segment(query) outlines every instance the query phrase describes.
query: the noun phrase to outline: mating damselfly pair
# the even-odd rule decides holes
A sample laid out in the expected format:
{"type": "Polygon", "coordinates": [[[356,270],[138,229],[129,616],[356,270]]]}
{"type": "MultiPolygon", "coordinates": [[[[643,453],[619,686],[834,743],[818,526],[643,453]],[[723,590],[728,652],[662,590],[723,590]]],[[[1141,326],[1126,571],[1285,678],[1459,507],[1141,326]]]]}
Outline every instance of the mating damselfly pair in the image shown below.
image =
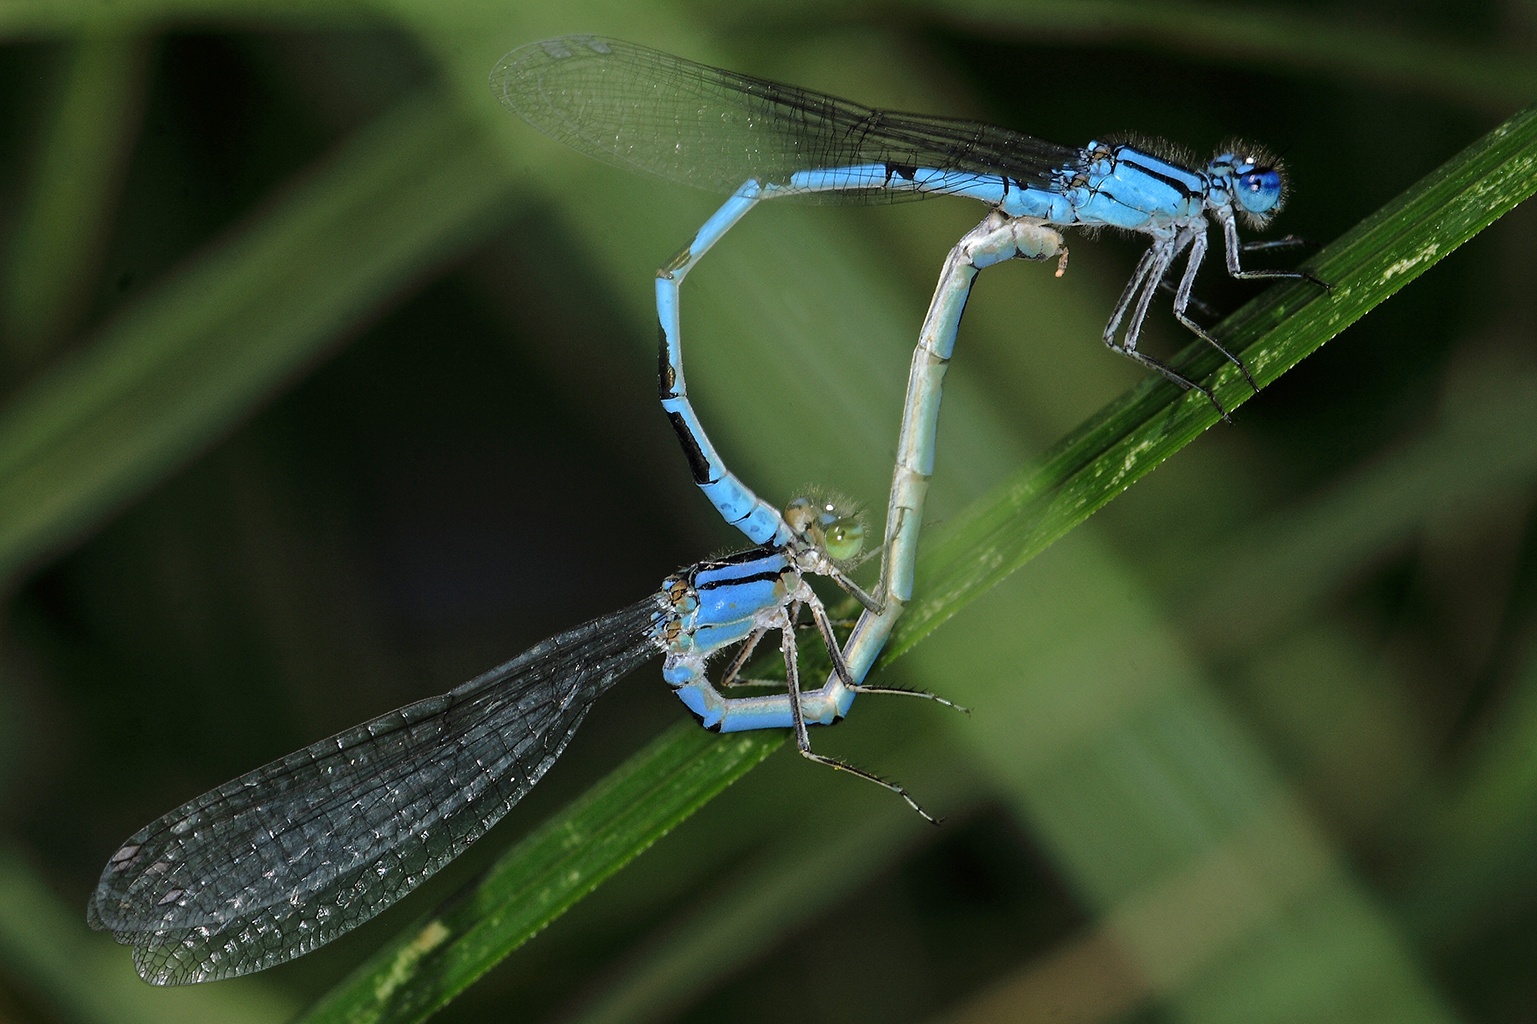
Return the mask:
{"type": "Polygon", "coordinates": [[[1229,273],[1236,277],[1306,277],[1305,273],[1245,270],[1237,224],[1261,227],[1280,209],[1286,187],[1279,165],[1256,148],[1234,144],[1199,166],[1166,146],[1109,139],[1065,147],[978,122],[879,111],[802,89],[723,71],[615,40],[575,36],[524,46],[496,65],[491,84],[500,100],[538,129],[595,158],[730,195],[726,203],[657,275],[661,399],[699,487],[756,547],[681,570],[637,604],[558,635],[449,693],[407,706],[285,757],[196,798],[132,836],[110,859],[88,909],[89,922],[133,946],[140,975],[160,985],[209,980],[257,971],[313,950],[392,905],[497,823],[558,758],[593,702],[632,668],[660,654],[664,678],[705,727],[725,731],[790,727],[803,754],[907,794],[898,786],[811,751],[807,726],[840,720],[860,691],[866,674],[912,592],[913,567],[934,449],[943,378],[975,272],[1003,259],[1067,257],[1060,229],[1114,227],[1147,234],[1152,241],[1108,320],[1105,343],[1217,404],[1211,390],[1137,348],[1151,299],[1183,255],[1173,300],[1176,318],[1214,346],[1222,346],[1186,315],[1214,221],[1229,273]],[[759,497],[725,466],[688,398],[683,371],[678,289],[689,270],[758,202],[780,196],[865,203],[931,196],[966,195],[992,208],[947,258],[913,360],[885,526],[880,583],[867,594],[846,573],[863,535],[842,508],[800,498],[781,510],[759,497]],[[755,645],[777,632],[788,678],[777,693],[728,697],[755,645]],[[820,689],[801,687],[794,629],[805,608],[834,667],[820,689]],[[864,612],[844,642],[808,581],[823,576],[856,597],[864,612]],[[716,684],[706,672],[711,657],[736,648],[716,684]]]}

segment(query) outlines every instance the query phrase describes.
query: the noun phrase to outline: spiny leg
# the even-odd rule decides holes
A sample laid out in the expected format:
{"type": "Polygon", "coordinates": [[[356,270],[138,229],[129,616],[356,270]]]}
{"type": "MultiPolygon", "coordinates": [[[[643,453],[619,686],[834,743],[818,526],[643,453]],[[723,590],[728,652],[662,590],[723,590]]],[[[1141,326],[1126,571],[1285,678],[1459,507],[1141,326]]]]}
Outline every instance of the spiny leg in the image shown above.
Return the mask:
{"type": "MultiPolygon", "coordinates": [[[[1205,317],[1215,320],[1219,318],[1220,314],[1214,307],[1192,294],[1187,299],[1189,307],[1205,317]]],[[[1159,284],[1159,291],[1173,297],[1177,290],[1177,283],[1172,280],[1174,276],[1172,264],[1170,270],[1159,284]]]]}
{"type": "Polygon", "coordinates": [[[1152,248],[1153,260],[1146,273],[1146,279],[1138,290],[1137,298],[1123,335],[1124,348],[1133,351],[1137,349],[1140,332],[1145,323],[1156,288],[1155,283],[1164,277],[1180,254],[1193,240],[1187,228],[1170,239],[1156,243],[1152,248]]]}
{"type": "Polygon", "coordinates": [[[1290,271],[1276,270],[1246,270],[1232,275],[1235,279],[1246,280],[1269,280],[1273,279],[1288,280],[1302,280],[1307,281],[1324,289],[1326,293],[1332,293],[1332,284],[1320,278],[1310,270],[1303,269],[1290,271]]]}
{"type": "MultiPolygon", "coordinates": [[[[1193,305],[1206,316],[1215,316],[1214,312],[1192,295],[1195,274],[1205,256],[1207,245],[1205,231],[1192,240],[1191,252],[1179,285],[1174,291],[1174,312],[1177,320],[1198,337],[1216,349],[1242,372],[1250,386],[1257,392],[1260,388],[1242,358],[1225,347],[1207,330],[1187,315],[1187,308],[1193,305]]],[[[1308,280],[1330,291],[1330,286],[1307,270],[1245,270],[1240,267],[1238,253],[1315,246],[1314,242],[1291,235],[1276,239],[1238,243],[1235,231],[1229,229],[1230,221],[1224,221],[1224,239],[1229,275],[1238,280],[1275,279],[1308,280]]],[[[1168,279],[1160,282],[1160,289],[1168,290],[1168,279]]]]}
{"type": "Polygon", "coordinates": [[[1240,252],[1253,252],[1277,249],[1310,247],[1308,248],[1319,248],[1321,244],[1311,240],[1292,235],[1287,235],[1276,239],[1243,241],[1239,246],[1240,252]]]}
{"type": "MultiPolygon", "coordinates": [[[[926,812],[902,786],[860,769],[838,759],[815,753],[811,750],[808,733],[801,707],[796,648],[793,629],[787,624],[782,631],[782,653],[786,665],[789,699],[797,747],[802,756],[812,761],[837,770],[846,772],[884,788],[900,797],[917,813],[932,824],[939,825],[938,821],[926,812]]],[[[799,603],[795,601],[788,610],[792,623],[799,611],[799,603]]],[[[835,660],[841,663],[842,657],[840,652],[835,660]]],[[[829,651],[837,649],[833,644],[829,651]]],[[[848,672],[845,664],[843,671],[848,672]]]]}
{"type": "Polygon", "coordinates": [[[1239,280],[1274,279],[1306,280],[1332,292],[1332,286],[1308,270],[1246,270],[1241,267],[1240,253],[1265,249],[1312,245],[1309,241],[1288,236],[1267,242],[1239,243],[1236,224],[1230,214],[1220,219],[1223,227],[1225,259],[1230,276],[1239,280]]]}
{"type": "Polygon", "coordinates": [[[1224,421],[1230,424],[1233,422],[1230,415],[1212,390],[1188,377],[1173,367],[1153,357],[1136,350],[1126,349],[1117,345],[1110,345],[1113,350],[1158,373],[1185,390],[1195,390],[1206,398],[1224,421]]]}
{"type": "Polygon", "coordinates": [[[877,615],[881,614],[883,606],[881,602],[867,592],[845,574],[836,566],[829,563],[821,567],[817,571],[819,575],[825,575],[844,591],[856,599],[863,608],[877,615]]]}
{"type": "MultiPolygon", "coordinates": [[[[1156,242],[1144,252],[1113,309],[1103,335],[1105,343],[1114,350],[1121,351],[1113,341],[1127,312],[1131,309],[1153,269],[1166,245],[1161,242],[1156,242]]],[[[1171,260],[1163,258],[1157,278],[1164,276],[1171,260]]]]}
{"type": "Polygon", "coordinates": [[[1224,407],[1212,391],[1164,362],[1142,352],[1136,348],[1137,336],[1158,283],[1167,273],[1178,250],[1175,238],[1153,244],[1144,254],[1114,310],[1104,335],[1104,342],[1108,348],[1162,375],[1185,390],[1195,390],[1205,396],[1225,421],[1232,422],[1224,407]],[[1124,345],[1115,340],[1117,331],[1129,308],[1133,313],[1127,325],[1124,345]]]}
{"type": "MultiPolygon", "coordinates": [[[[1276,249],[1306,247],[1318,248],[1320,243],[1294,236],[1290,235],[1276,239],[1241,242],[1239,248],[1242,253],[1276,249]]],[[[1187,296],[1188,306],[1204,317],[1214,321],[1220,318],[1218,310],[1192,293],[1187,296]]],[[[1177,284],[1174,279],[1172,262],[1169,271],[1160,282],[1159,291],[1172,297],[1176,294],[1177,284]]]]}
{"type": "Polygon", "coordinates": [[[849,669],[833,631],[833,624],[820,600],[813,595],[806,603],[810,607],[813,619],[821,635],[825,647],[832,661],[834,670],[845,687],[857,693],[898,694],[925,698],[970,715],[970,710],[935,694],[925,691],[891,687],[871,686],[855,681],[849,669]]]}
{"type": "MultiPolygon", "coordinates": [[[[1246,270],[1241,267],[1240,253],[1311,245],[1309,241],[1289,235],[1279,239],[1239,243],[1235,221],[1229,216],[1218,218],[1222,226],[1225,259],[1230,276],[1239,280],[1289,279],[1310,281],[1328,290],[1330,286],[1308,270],[1246,270]]],[[[1174,312],[1177,320],[1198,337],[1216,349],[1240,370],[1251,387],[1257,392],[1259,387],[1244,361],[1223,345],[1209,332],[1187,315],[1187,308],[1192,300],[1191,293],[1196,273],[1206,254],[1207,244],[1206,231],[1186,228],[1184,233],[1194,235],[1188,241],[1191,247],[1185,270],[1174,296],[1174,312]]],[[[1232,422],[1224,411],[1223,418],[1232,422]]]]}
{"type": "Polygon", "coordinates": [[[1217,350],[1230,362],[1238,367],[1253,390],[1258,393],[1259,387],[1245,363],[1186,314],[1195,277],[1208,248],[1206,234],[1203,229],[1192,239],[1185,270],[1173,301],[1173,308],[1176,319],[1199,338],[1217,350]]]}
{"type": "MultiPolygon", "coordinates": [[[[1177,320],[1200,339],[1214,348],[1229,362],[1238,368],[1254,391],[1258,391],[1259,387],[1246,364],[1239,356],[1229,350],[1181,309],[1177,309],[1174,314],[1177,320]]],[[[1225,420],[1232,422],[1221,405],[1213,398],[1213,402],[1225,420]]]]}
{"type": "Polygon", "coordinates": [[[756,647],[769,630],[766,626],[753,630],[742,642],[738,650],[722,674],[720,684],[723,688],[740,686],[763,685],[759,681],[738,679],[739,675],[750,659],[756,647]]]}

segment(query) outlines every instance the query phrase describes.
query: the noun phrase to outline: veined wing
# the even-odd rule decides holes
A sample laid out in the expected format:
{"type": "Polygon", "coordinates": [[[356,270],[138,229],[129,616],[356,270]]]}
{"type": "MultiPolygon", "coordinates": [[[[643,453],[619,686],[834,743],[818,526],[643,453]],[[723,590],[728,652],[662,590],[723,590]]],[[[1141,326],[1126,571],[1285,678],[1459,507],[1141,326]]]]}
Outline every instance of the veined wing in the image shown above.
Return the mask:
{"type": "MultiPolygon", "coordinates": [[[[1078,163],[1080,151],[979,122],[879,110],[809,90],[702,65],[642,46],[594,36],[569,36],[524,46],[503,57],[491,74],[491,86],[504,104],[544,133],[598,160],[712,191],[732,193],[749,178],[785,185],[797,171],[885,165],[896,176],[913,167],[1005,178],[1022,186],[1052,188],[1054,171],[1078,163]]],[[[873,188],[810,194],[812,200],[880,203],[945,191],[873,188]]]]}
{"type": "Polygon", "coordinates": [[[145,981],[166,985],[220,979],[262,970],[314,949],[378,914],[462,852],[519,801],[558,758],[594,700],[626,673],[660,651],[650,634],[660,606],[650,599],[553,637],[447,694],[419,701],[295,752],[198,797],[133,835],[109,861],[88,908],[88,922],[134,948],[134,964],[145,981]]]}

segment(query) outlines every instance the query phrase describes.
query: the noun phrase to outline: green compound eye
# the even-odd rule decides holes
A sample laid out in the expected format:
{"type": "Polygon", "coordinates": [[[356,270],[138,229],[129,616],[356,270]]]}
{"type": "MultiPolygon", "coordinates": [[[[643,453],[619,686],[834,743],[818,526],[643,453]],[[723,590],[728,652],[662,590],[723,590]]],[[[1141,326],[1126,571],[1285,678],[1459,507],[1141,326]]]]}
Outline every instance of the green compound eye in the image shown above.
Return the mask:
{"type": "Polygon", "coordinates": [[[856,514],[842,515],[839,510],[842,503],[832,500],[801,497],[791,501],[784,509],[784,519],[793,532],[819,545],[828,557],[835,561],[842,561],[856,557],[864,546],[864,527],[861,517],[856,514]]]}
{"type": "Polygon", "coordinates": [[[849,517],[834,520],[823,527],[823,547],[829,557],[837,562],[856,557],[862,549],[864,541],[864,526],[856,517],[849,517]]]}

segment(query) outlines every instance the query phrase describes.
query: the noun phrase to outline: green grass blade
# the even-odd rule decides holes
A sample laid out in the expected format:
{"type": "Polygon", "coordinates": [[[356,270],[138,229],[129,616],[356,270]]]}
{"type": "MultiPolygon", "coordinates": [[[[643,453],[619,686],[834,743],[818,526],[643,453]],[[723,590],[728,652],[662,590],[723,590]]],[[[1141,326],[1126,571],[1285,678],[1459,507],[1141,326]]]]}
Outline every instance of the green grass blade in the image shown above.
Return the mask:
{"type": "Polygon", "coordinates": [[[450,103],[425,95],[406,101],[355,137],[254,224],[214,248],[118,318],[79,355],[51,368],[0,413],[0,581],[77,538],[210,444],[359,322],[421,274],[493,229],[508,193],[505,176],[479,136],[450,103]]]}
{"type": "Polygon", "coordinates": [[[687,722],[671,728],[504,855],[483,878],[379,951],[301,1019],[306,1024],[398,1023],[423,1020],[783,743],[784,732],[715,735],[687,722]]]}
{"type": "MultiPolygon", "coordinates": [[[[1305,281],[1274,287],[1221,324],[1214,333],[1241,354],[1261,387],[1271,382],[1537,190],[1537,106],[1516,115],[1440,167],[1309,261],[1307,266],[1333,287],[1329,293],[1305,281]]],[[[881,663],[890,662],[956,612],[1029,560],[1216,422],[1216,414],[1204,397],[1151,377],[982,498],[924,542],[918,565],[915,599],[887,645],[881,663]]],[[[1206,346],[1196,342],[1174,361],[1196,379],[1205,379],[1230,410],[1253,396],[1239,373],[1206,346]]]]}
{"type": "MultiPolygon", "coordinates": [[[[486,879],[383,949],[304,1018],[308,1022],[403,1022],[423,1019],[783,742],[783,735],[716,737],[680,724],[503,857],[486,879]]],[[[1309,262],[1313,270],[1334,286],[1329,294],[1306,282],[1275,287],[1223,324],[1218,333],[1241,351],[1259,382],[1267,384],[1537,189],[1537,112],[1536,108],[1518,115],[1452,160],[1309,262]]],[[[1209,402],[1160,380],[1149,380],[1118,401],[928,540],[920,563],[919,594],[887,650],[886,661],[896,656],[1217,421],[1209,402]]],[[[1185,351],[1180,365],[1215,388],[1230,409],[1250,397],[1239,373],[1202,345],[1185,351]]]]}
{"type": "Polygon", "coordinates": [[[11,366],[31,367],[59,341],[75,330],[90,305],[90,292],[111,224],[119,187],[138,132],[150,48],[143,37],[128,33],[87,33],[70,46],[59,99],[45,135],[12,247],[2,306],[6,341],[11,366]]]}

